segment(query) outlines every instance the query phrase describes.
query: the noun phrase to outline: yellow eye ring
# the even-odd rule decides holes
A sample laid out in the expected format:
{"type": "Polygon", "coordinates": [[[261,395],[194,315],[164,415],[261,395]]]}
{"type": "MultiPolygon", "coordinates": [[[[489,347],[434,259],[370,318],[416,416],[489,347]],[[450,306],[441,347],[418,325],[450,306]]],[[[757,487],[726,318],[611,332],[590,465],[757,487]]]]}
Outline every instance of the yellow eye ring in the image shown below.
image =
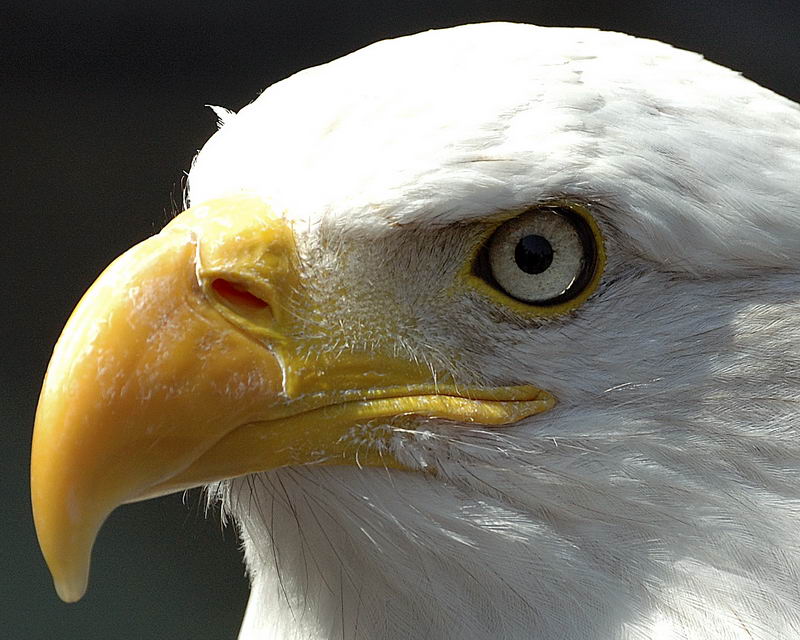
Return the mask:
{"type": "Polygon", "coordinates": [[[522,315],[551,316],[562,314],[576,309],[597,289],[605,267],[606,259],[602,235],[596,222],[584,206],[571,202],[555,201],[529,208],[510,216],[506,215],[479,242],[464,269],[463,276],[467,284],[492,300],[522,315]]]}

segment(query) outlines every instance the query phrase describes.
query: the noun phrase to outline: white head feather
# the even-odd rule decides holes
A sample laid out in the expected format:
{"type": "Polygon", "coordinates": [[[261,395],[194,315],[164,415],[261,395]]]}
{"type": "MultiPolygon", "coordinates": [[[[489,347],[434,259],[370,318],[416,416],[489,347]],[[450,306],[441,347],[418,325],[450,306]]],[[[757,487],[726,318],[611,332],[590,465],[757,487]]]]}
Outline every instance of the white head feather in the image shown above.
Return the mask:
{"type": "Polygon", "coordinates": [[[277,84],[225,123],[200,153],[189,177],[190,197],[195,203],[241,191],[257,192],[294,223],[306,267],[314,272],[317,297],[330,314],[308,321],[341,329],[342,348],[357,349],[391,339],[415,357],[465,382],[541,384],[560,399],[557,409],[501,432],[430,423],[397,430],[396,453],[410,464],[439,468],[438,476],[352,468],[291,468],[221,483],[217,492],[241,529],[253,591],[241,638],[355,638],[534,638],[546,640],[784,638],[800,637],[800,403],[800,203],[800,107],[696,55],[660,43],[595,30],[484,23],[382,42],[277,84]],[[573,314],[546,322],[524,320],[475,295],[446,294],[464,259],[464,225],[506,211],[566,197],[588,206],[604,233],[608,263],[599,291],[573,314]],[[342,301],[334,294],[345,281],[353,295],[342,301]]]}

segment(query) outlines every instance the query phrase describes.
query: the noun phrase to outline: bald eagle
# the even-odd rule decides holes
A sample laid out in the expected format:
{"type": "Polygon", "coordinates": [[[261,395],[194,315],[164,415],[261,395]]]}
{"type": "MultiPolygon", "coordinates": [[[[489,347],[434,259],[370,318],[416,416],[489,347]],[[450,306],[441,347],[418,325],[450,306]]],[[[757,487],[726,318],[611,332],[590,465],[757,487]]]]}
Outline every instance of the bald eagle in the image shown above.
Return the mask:
{"type": "Polygon", "coordinates": [[[188,182],[189,209],[111,264],[80,301],[54,350],[38,405],[32,453],[32,497],[39,540],[61,598],[74,602],[86,589],[91,548],[100,524],[117,505],[202,485],[239,528],[253,590],[239,638],[644,640],[800,638],[800,274],[800,107],[693,53],[613,32],[482,23],[380,42],[276,84],[236,115],[220,110],[222,126],[195,159],[188,182]]]}

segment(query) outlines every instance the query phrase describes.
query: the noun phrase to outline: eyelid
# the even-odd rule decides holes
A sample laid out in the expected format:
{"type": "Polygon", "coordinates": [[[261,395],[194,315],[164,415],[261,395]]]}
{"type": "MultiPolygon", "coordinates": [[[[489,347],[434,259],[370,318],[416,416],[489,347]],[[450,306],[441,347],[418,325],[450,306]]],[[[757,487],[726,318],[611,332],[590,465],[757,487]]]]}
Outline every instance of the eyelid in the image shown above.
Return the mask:
{"type": "Polygon", "coordinates": [[[490,225],[474,247],[473,251],[462,269],[460,280],[470,289],[474,290],[500,307],[508,309],[518,315],[529,317],[547,317],[556,316],[571,312],[585,302],[598,288],[605,268],[606,258],[603,237],[599,226],[585,205],[568,201],[552,201],[495,218],[496,224],[490,225]],[[506,223],[523,215],[542,209],[556,209],[565,211],[579,218],[591,234],[594,249],[593,266],[587,270],[588,278],[576,295],[566,300],[552,304],[532,304],[514,298],[502,290],[493,278],[487,255],[487,246],[494,234],[506,223]]]}

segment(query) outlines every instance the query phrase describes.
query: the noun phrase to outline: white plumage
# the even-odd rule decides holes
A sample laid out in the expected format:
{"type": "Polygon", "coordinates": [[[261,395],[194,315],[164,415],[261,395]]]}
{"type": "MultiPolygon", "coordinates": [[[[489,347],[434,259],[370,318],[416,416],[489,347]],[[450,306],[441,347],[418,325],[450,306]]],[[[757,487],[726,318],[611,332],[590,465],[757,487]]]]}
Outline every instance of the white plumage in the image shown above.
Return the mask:
{"type": "Polygon", "coordinates": [[[395,454],[411,466],[437,468],[437,476],[364,468],[289,468],[221,483],[212,492],[240,527],[253,591],[240,638],[342,639],[767,640],[800,638],[800,409],[800,311],[798,169],[800,165],[800,110],[797,105],[695,54],[613,32],[483,23],[382,42],[277,84],[236,115],[224,115],[223,125],[198,156],[188,182],[192,203],[243,191],[258,193],[293,222],[305,268],[314,272],[314,297],[325,314],[307,320],[307,332],[339,332],[341,349],[359,349],[388,340],[462,383],[543,385],[560,399],[555,410],[502,431],[433,422],[405,430],[393,421],[395,454]],[[602,229],[609,261],[599,290],[576,312],[550,320],[522,318],[475,294],[453,294],[450,285],[464,260],[466,223],[539,203],[565,199],[586,205],[602,229]]]}

